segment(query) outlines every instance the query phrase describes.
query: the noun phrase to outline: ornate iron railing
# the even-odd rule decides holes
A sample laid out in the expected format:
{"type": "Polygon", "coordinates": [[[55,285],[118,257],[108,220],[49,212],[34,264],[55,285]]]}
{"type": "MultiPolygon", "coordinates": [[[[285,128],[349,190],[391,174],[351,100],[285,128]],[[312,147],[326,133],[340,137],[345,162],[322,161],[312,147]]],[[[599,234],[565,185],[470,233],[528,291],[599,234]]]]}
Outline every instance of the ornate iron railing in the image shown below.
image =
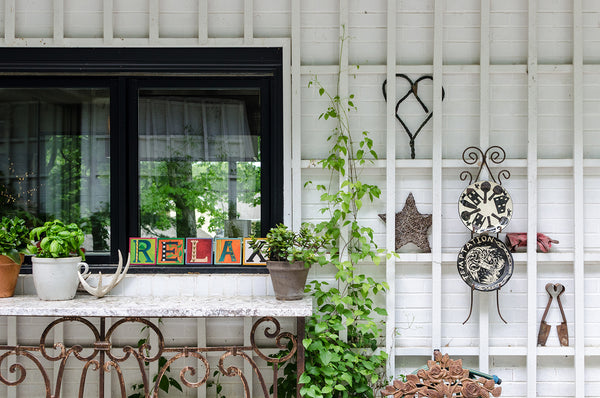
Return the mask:
{"type": "MultiPolygon", "coordinates": [[[[138,317],[127,317],[119,319],[106,330],[106,318],[101,316],[99,328],[85,318],[77,316],[66,316],[57,319],[49,324],[44,330],[40,338],[39,346],[18,346],[0,345],[0,369],[4,369],[9,357],[23,357],[29,359],[41,376],[47,398],[59,397],[63,383],[66,364],[74,360],[83,363],[79,383],[78,397],[84,397],[86,384],[90,372],[98,372],[100,398],[105,396],[104,386],[105,377],[113,372],[116,373],[121,397],[127,398],[125,379],[121,364],[131,358],[136,362],[142,378],[143,390],[146,397],[158,397],[160,380],[170,366],[182,358],[196,358],[204,369],[191,366],[184,366],[178,375],[182,384],[191,388],[197,388],[207,383],[212,369],[206,355],[210,352],[221,352],[217,367],[219,373],[226,377],[239,377],[246,398],[251,398],[250,384],[242,369],[232,365],[226,367],[225,360],[229,357],[240,357],[251,366],[260,385],[263,398],[277,398],[277,382],[273,386],[272,396],[261,371],[253,358],[253,354],[271,364],[273,369],[273,381],[277,380],[280,365],[296,355],[299,374],[304,370],[304,353],[302,344],[298,345],[298,341],[302,340],[304,328],[304,318],[298,316],[297,323],[298,337],[289,332],[282,332],[279,321],[273,317],[262,317],[253,324],[250,334],[250,346],[198,347],[166,347],[163,335],[157,325],[147,319],[138,317]],[[49,344],[46,339],[55,326],[66,322],[76,322],[87,327],[91,332],[95,340],[89,349],[77,344],[67,347],[63,343],[49,344]],[[138,347],[126,345],[121,348],[114,347],[111,340],[120,326],[130,323],[140,323],[152,330],[157,336],[158,346],[152,347],[146,343],[138,347]],[[280,358],[268,357],[256,343],[257,328],[265,324],[264,335],[267,339],[273,339],[275,349],[290,350],[288,354],[280,358]],[[160,368],[153,383],[148,375],[147,364],[159,361],[162,356],[168,359],[160,368]],[[55,380],[51,380],[40,359],[58,363],[55,380]],[[54,355],[48,352],[51,348],[59,352],[54,355]],[[197,381],[190,381],[188,376],[196,376],[197,381]],[[157,353],[150,354],[151,349],[157,353]]],[[[8,366],[8,375],[0,371],[0,382],[8,386],[16,386],[23,383],[31,377],[32,365],[27,369],[22,363],[15,363],[8,366]]]]}

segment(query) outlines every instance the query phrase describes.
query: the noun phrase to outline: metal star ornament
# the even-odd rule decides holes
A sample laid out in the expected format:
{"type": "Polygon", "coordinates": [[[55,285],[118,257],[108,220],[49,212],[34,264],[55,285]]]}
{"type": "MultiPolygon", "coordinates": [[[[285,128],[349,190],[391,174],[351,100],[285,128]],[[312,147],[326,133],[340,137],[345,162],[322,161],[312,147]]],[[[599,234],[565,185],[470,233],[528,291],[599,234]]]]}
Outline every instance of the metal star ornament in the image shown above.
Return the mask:
{"type": "MultiPolygon", "coordinates": [[[[428,239],[428,231],[432,224],[432,214],[422,214],[417,210],[415,201],[412,193],[410,193],[406,200],[404,207],[400,212],[396,213],[395,220],[395,249],[397,252],[400,248],[408,243],[413,243],[423,251],[430,254],[431,250],[428,239]]],[[[379,216],[385,223],[386,219],[386,214],[379,214],[379,216]]]]}

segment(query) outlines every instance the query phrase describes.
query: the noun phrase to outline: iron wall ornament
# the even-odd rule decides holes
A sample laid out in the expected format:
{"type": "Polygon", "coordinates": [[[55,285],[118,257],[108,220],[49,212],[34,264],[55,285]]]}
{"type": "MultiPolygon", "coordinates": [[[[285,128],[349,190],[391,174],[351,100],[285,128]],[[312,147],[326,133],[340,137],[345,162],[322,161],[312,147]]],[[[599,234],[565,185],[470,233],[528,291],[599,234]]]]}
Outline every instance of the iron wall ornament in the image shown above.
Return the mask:
{"type": "Polygon", "coordinates": [[[457,265],[458,271],[461,277],[471,288],[481,291],[491,291],[499,289],[511,278],[514,268],[514,261],[511,253],[503,242],[492,236],[484,235],[480,235],[473,238],[463,246],[458,256],[457,265]]]}
{"type": "MultiPolygon", "coordinates": [[[[421,81],[425,80],[429,80],[433,81],[433,77],[430,75],[425,75],[420,77],[414,81],[411,78],[404,74],[396,74],[396,77],[400,77],[408,82],[410,86],[408,91],[397,101],[395,108],[395,116],[404,129],[409,138],[409,143],[411,150],[411,159],[415,159],[415,139],[422,129],[433,116],[433,111],[430,111],[418,94],[418,86],[421,81]],[[426,116],[414,133],[410,129],[398,113],[399,108],[401,103],[405,101],[410,95],[413,95],[425,113],[426,116]]],[[[387,84],[387,78],[382,85],[382,90],[384,98],[387,102],[387,92],[386,88],[387,84]]],[[[442,86],[442,101],[444,100],[445,96],[444,88],[442,86]]]]}
{"type": "Polygon", "coordinates": [[[513,211],[513,203],[511,198],[507,191],[500,185],[492,181],[480,181],[472,184],[467,187],[460,196],[458,204],[458,208],[461,220],[466,227],[475,233],[496,233],[501,231],[511,220],[513,211]]]}
{"type": "Polygon", "coordinates": [[[472,184],[473,180],[478,181],[484,167],[485,167],[492,181],[502,185],[502,178],[506,179],[510,178],[510,172],[504,169],[498,172],[497,179],[491,171],[488,162],[495,164],[500,164],[505,160],[506,156],[504,149],[499,146],[494,146],[490,147],[484,152],[479,148],[474,146],[470,146],[463,151],[462,158],[465,163],[469,165],[479,164],[478,172],[474,180],[471,171],[461,171],[460,178],[463,182],[469,177],[469,185],[472,184]]]}

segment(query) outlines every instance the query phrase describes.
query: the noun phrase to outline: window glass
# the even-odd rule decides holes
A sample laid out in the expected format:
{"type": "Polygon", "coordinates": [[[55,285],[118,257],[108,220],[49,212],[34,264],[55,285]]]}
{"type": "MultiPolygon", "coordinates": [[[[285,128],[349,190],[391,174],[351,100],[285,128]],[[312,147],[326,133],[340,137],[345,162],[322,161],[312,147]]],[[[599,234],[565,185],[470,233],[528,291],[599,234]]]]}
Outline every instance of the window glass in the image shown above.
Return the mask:
{"type": "Polygon", "coordinates": [[[56,218],[78,224],[86,231],[85,249],[89,252],[105,253],[110,250],[110,103],[109,89],[79,88],[1,88],[0,96],[0,216],[17,215],[28,220],[32,225],[56,218]]]}
{"type": "Polygon", "coordinates": [[[258,89],[143,89],[139,91],[138,106],[139,186],[140,235],[151,237],[246,237],[254,233],[259,235],[261,215],[260,96],[258,89]]]}

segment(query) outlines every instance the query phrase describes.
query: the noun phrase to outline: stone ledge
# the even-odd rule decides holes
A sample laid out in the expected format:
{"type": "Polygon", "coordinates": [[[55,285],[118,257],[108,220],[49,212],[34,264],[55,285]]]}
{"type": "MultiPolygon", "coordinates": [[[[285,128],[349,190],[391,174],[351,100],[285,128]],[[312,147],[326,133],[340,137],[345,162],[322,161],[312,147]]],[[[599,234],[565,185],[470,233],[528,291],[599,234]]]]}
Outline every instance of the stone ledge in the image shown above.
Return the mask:
{"type": "Polygon", "coordinates": [[[312,315],[312,299],[308,297],[295,301],[277,301],[274,296],[233,296],[229,297],[219,296],[191,297],[143,297],[121,296],[106,296],[100,299],[90,296],[77,296],[74,300],[60,301],[43,301],[35,296],[28,295],[0,299],[0,316],[70,316],[93,317],[121,317],[176,318],[269,316],[278,317],[304,317],[312,315]]]}

